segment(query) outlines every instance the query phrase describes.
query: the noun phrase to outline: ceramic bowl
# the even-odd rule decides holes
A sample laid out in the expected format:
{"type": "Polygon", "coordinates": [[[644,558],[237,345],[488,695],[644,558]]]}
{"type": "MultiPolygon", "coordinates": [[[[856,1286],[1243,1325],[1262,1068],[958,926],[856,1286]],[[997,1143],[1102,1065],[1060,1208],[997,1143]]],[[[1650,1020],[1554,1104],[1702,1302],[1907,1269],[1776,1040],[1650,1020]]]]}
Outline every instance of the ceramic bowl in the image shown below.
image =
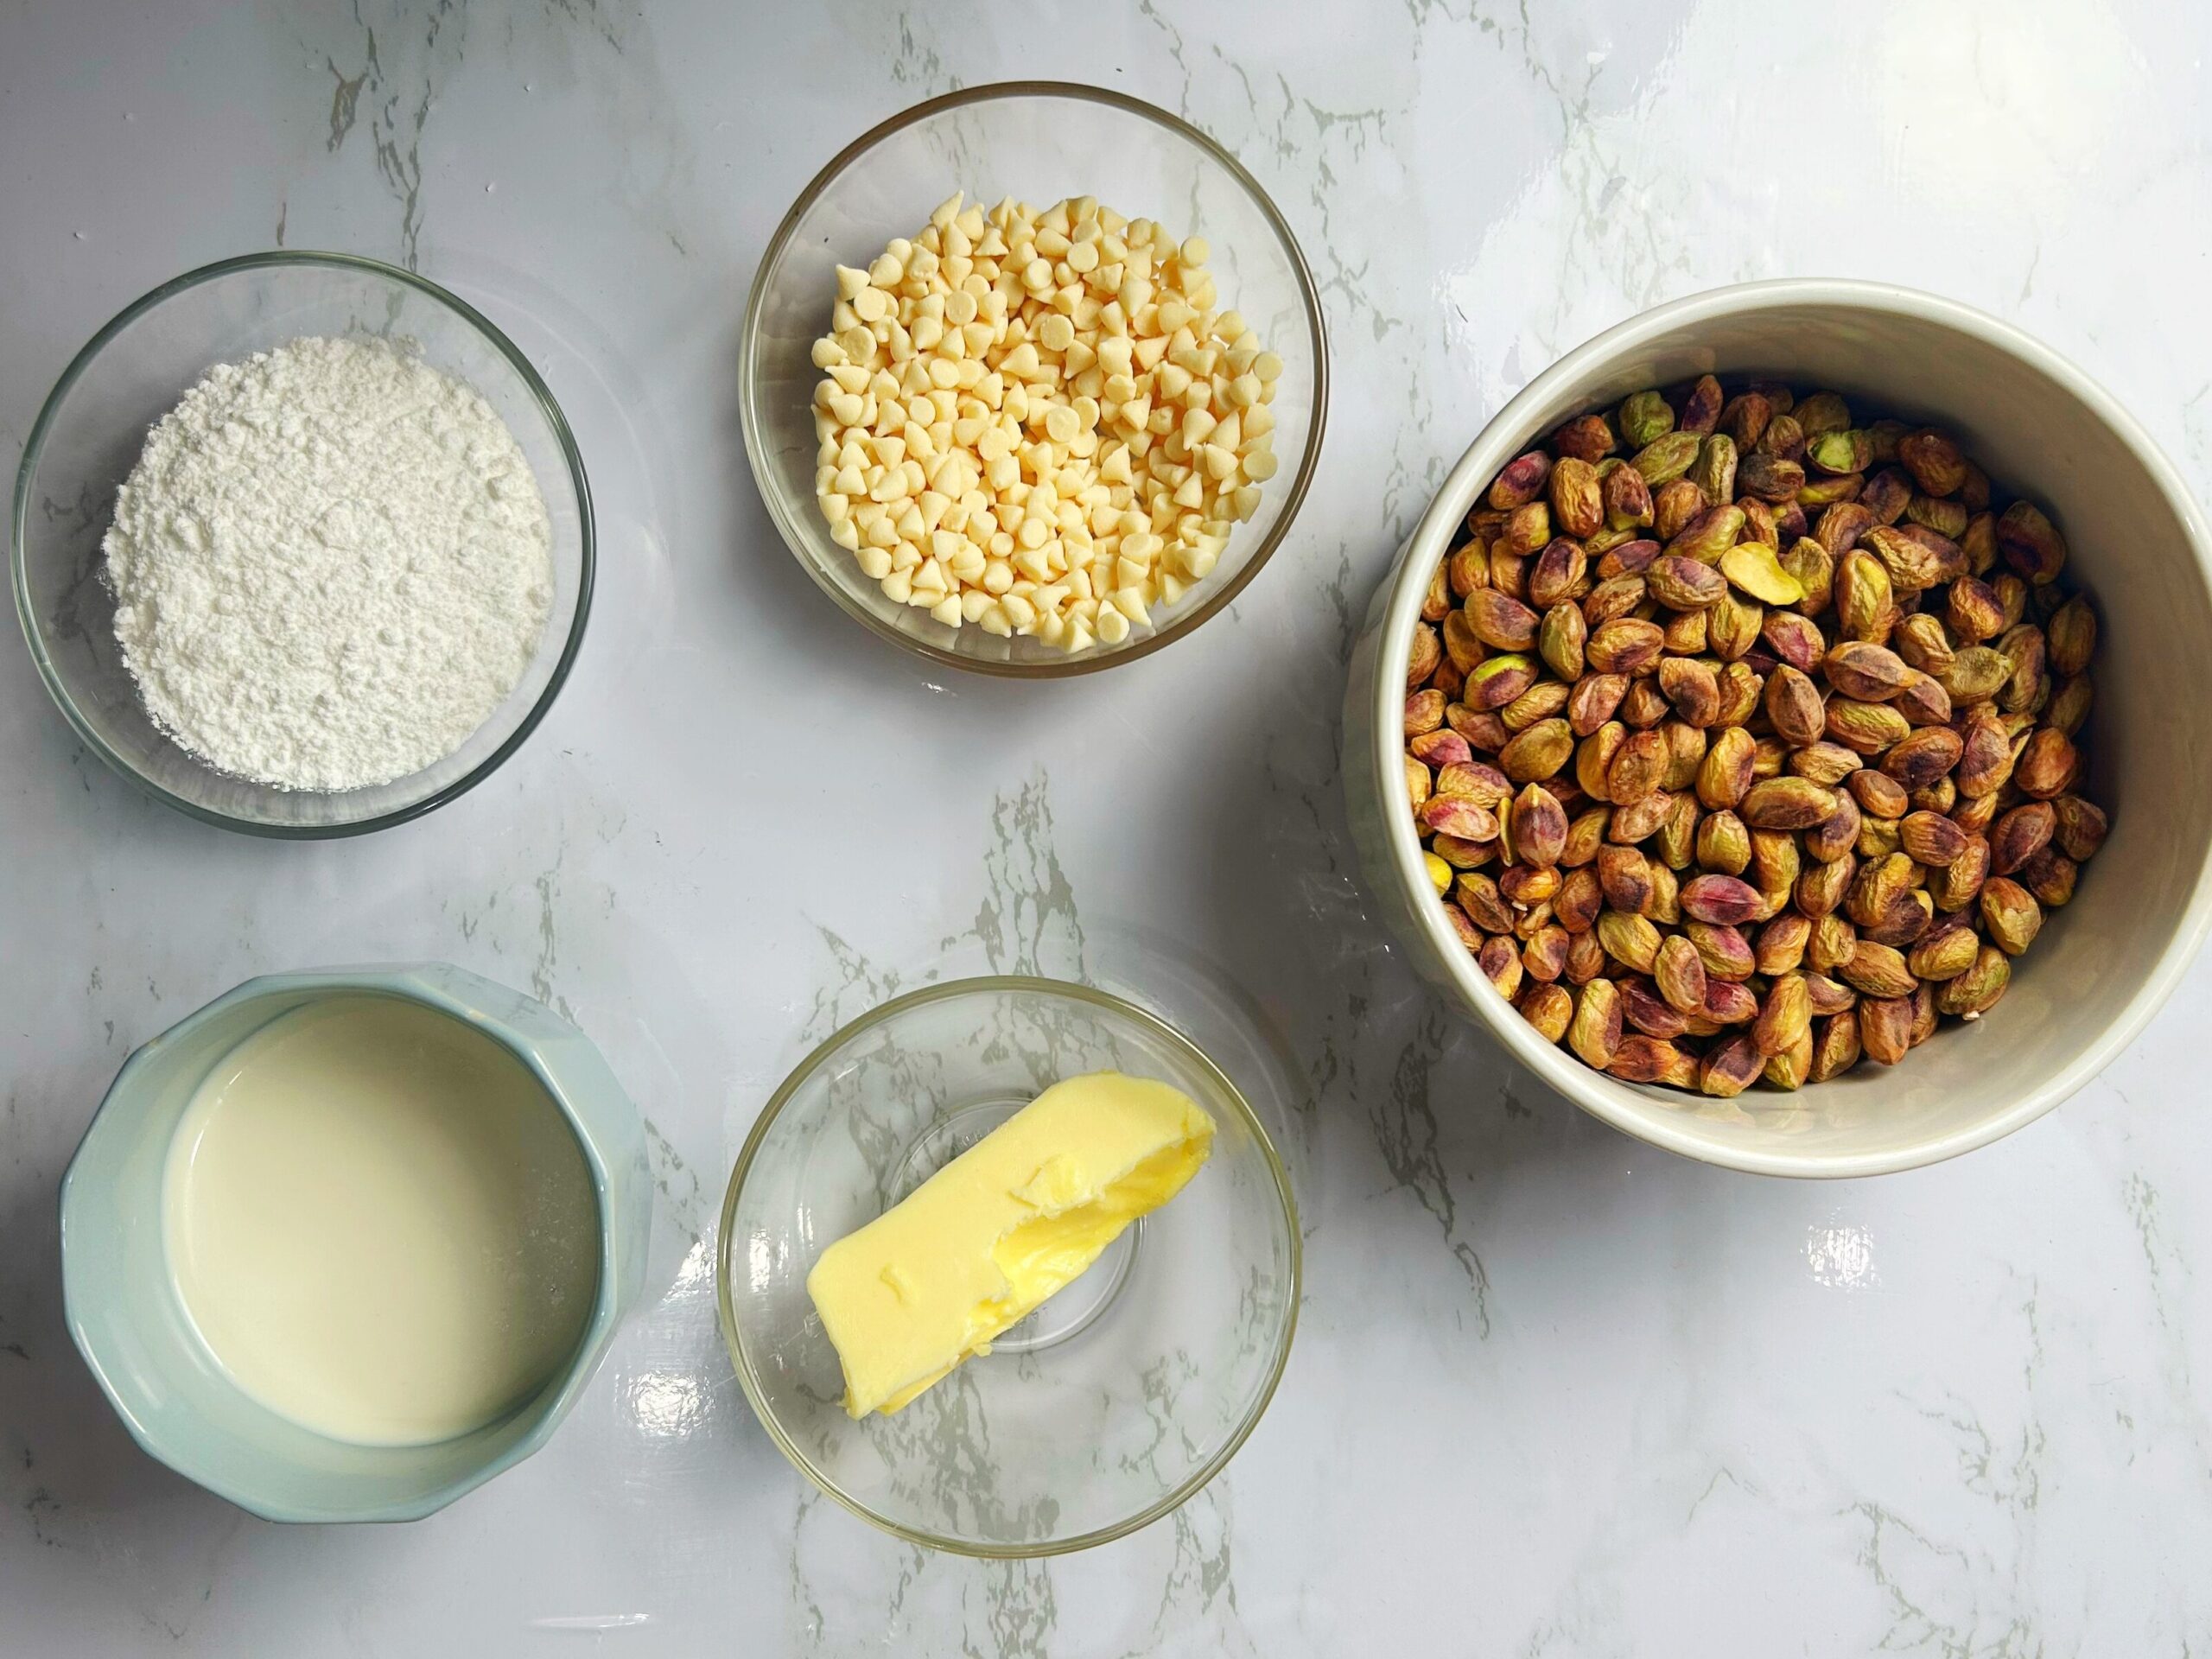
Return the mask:
{"type": "Polygon", "coordinates": [[[772,1438],[801,1471],[855,1514],[912,1542],[990,1558],[1050,1555],[1110,1541],[1174,1510],[1224,1465],[1260,1420],[1286,1364],[1299,1307],[1300,1241],[1288,1179],[1265,1128],[1228,1077],[1179,1033],[1135,1005],[1089,987],[1005,976],[935,985],[883,1005],[833,1035],[800,1064],[765,1107],[735,1165],[722,1212],[717,1277],[723,1333],[747,1395],[772,1438]],[[853,1421],[843,1411],[842,1367],[806,1291],[804,1278],[826,1246],[869,1222],[1056,1081],[1102,1069],[1163,1080],[1192,1097],[1217,1126],[1209,1160],[1166,1205],[1137,1221],[1087,1270],[992,1344],[894,1414],[853,1421]]]}
{"type": "Polygon", "coordinates": [[[2206,522],[2173,467],[2133,418],[2078,369],[2012,327],[1952,302],[1882,284],[1784,280],[1716,290],[1658,308],[1597,336],[1539,376],[1490,422],[1448,478],[1374,600],[1357,648],[1345,711],[1345,769],[1356,837],[1370,887],[1414,965],[1522,1065],[1583,1109],[1655,1145],[1730,1168],[1786,1175],[1858,1176],[1923,1166],[1986,1144],[2031,1122],[2078,1089],[2138,1034],[2175,986],[2212,921],[2212,772],[2190,760],[2212,747],[2212,683],[2203,647],[2212,631],[2206,522]],[[1404,676],[1424,588],[1460,522],[1503,465],[1571,415],[1708,372],[1841,390],[1867,412],[1937,423],[1957,435],[2005,495],[2024,493],[2045,505],[2069,543],[2069,581],[2092,594],[2102,620],[2084,791],[2109,810],[2113,830],[2069,906],[2054,912],[2001,1001],[1972,1027],[1949,1026],[1892,1069],[1867,1064],[1791,1096],[1755,1090],[1727,1103],[1615,1080],[1541,1039],[1484,977],[1449,929],[1425,874],[1402,774],[1404,676]]]}
{"type": "Polygon", "coordinates": [[[410,271],[353,255],[276,250],[188,271],[134,302],[100,330],[62,373],[30,431],[16,488],[11,570],[17,613],[35,664],[59,709],[89,748],[115,771],[162,804],[220,827],[275,837],[330,837],[365,833],[420,817],[480,784],[519,748],[551,707],[581,647],[594,579],[594,524],[582,461],[563,413],[535,367],[488,319],[445,289],[410,271]],[[215,364],[237,362],[304,335],[365,335],[403,344],[480,393],[508,426],[527,458],[549,512],[554,595],[533,658],[509,695],[454,753],[415,773],[380,785],[337,792],[277,789],[216,769],[173,741],[148,715],[114,634],[115,604],[102,550],[118,489],[139,459],[149,429],[215,364]]]}
{"type": "Polygon", "coordinates": [[[1135,660],[1191,632],[1224,607],[1263,566],[1294,523],[1319,462],[1327,401],[1327,343],[1318,289],[1288,226],[1253,175],[1217,142],[1169,112],[1111,90],[1065,83],[1013,82],[966,88],[901,111],[846,147],[808,185],[772,238],[753,278],[740,362],[742,424],[753,476],[776,525],[808,575],[842,608],[875,633],[937,664],[1033,679],[1082,673],[1135,660]],[[1007,195],[1039,206],[1085,193],[1126,214],[1157,217],[1182,233],[1205,237],[1224,304],[1241,312],[1285,363],[1272,404],[1281,473],[1264,486],[1258,513],[1236,527],[1214,570],[1172,607],[1154,607],[1154,626],[1071,655],[1033,638],[1000,638],[971,625],[954,628],[887,597],[830,536],[815,498],[817,442],[811,400],[823,377],[809,353],[829,327],[838,264],[868,266],[894,237],[911,236],[956,189],[987,206],[1007,195]]]}
{"type": "Polygon", "coordinates": [[[639,1116],[588,1039],[537,1001],[446,964],[276,975],[246,982],[139,1048],[127,1059],[98,1110],[60,1185],[64,1306],[69,1332],[110,1402],[142,1447],[183,1475],[258,1516],[287,1522],[403,1521],[426,1516],[532,1454],[550,1437],[597,1369],[620,1319],[639,1293],[651,1224],[651,1189],[639,1116]],[[535,1074],[575,1129],[590,1174],[600,1217],[599,1278],[594,1308],[573,1355],[534,1397],[507,1416],[456,1439],[429,1446],[361,1446],[327,1438],[276,1414],[238,1388],[193,1328],[168,1268],[162,1222],[162,1177],[171,1139],[199,1084],[226,1053],[268,1022],[324,997],[364,994],[405,998],[465,1022],[505,1046],[535,1074]]]}

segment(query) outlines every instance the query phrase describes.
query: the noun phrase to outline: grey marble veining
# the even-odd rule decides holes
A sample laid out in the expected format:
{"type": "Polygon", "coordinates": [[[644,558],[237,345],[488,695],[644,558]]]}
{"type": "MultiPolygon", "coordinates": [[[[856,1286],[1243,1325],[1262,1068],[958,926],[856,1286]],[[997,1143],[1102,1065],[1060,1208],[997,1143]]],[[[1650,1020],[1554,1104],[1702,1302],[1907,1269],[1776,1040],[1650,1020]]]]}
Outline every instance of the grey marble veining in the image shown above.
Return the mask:
{"type": "Polygon", "coordinates": [[[1228,1655],[1427,1650],[1537,1656],[1874,1651],[1976,1659],[2212,1652],[2212,1141],[2200,1081],[2209,968],[2101,1080],[2012,1141],[1919,1174],[1821,1187],[1730,1177],[1663,1156],[1574,1115],[1422,992],[1368,918],[1342,833],[1335,709],[1354,622],[1444,467],[1511,391],[1588,334],[1662,298],[1759,275],[1874,276],[1942,291],[2014,319],[2080,362],[2140,416],[2202,495],[2212,480],[2212,397],[2197,292],[2212,239],[2202,73],[2212,20],[2180,0],[1877,0],[1849,15],[1740,0],[1533,5],[1143,1],[1134,7],[479,3],[28,3],[0,7],[0,462],[11,469],[47,386],[100,321],[178,270],[268,245],[352,249],[413,264],[483,307],[534,356],[570,414],[594,476],[606,564],[584,656],[548,722],[491,783],[432,818],[363,842],[283,846],[225,836],[146,804],[75,744],[20,650],[0,651],[0,1647],[28,1652],[1228,1655]],[[1298,1349],[1270,1415],[1226,1474],[1176,1516],[1112,1547],[1045,1564],[977,1564],[897,1544],[806,1488],[753,1422],[714,1331],[711,1237],[730,1160],[760,1105],[807,1046],[888,994],[959,972],[1093,973],[1133,933],[1236,982],[1284,1071],[1308,1268],[1298,1349]],[[1336,355],[1327,454],[1295,534],[1259,582],[1191,642],[1105,679],[1034,689],[930,674],[853,627],[793,568],[752,490],[737,435],[734,347],[753,262],[794,194],[853,134],[923,95],[1017,75],[1101,80],[1175,108],[1237,150],[1287,213],[1323,285],[1336,355]],[[53,1195],[86,1117],[128,1047],[254,971],[429,956],[534,990],[593,1033],[650,1117],[659,1212],[651,1300],[550,1449],[434,1519],[409,1528],[284,1529],[249,1519],[146,1460],[109,1414],[60,1327],[53,1195]]]}

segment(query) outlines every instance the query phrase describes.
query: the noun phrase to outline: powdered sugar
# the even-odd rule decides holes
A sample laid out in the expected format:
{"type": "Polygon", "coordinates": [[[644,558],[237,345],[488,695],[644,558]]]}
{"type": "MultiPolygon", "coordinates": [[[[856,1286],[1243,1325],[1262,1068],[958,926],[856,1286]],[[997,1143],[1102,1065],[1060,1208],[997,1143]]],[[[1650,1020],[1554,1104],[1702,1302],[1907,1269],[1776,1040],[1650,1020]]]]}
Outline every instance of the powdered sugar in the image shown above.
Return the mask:
{"type": "Polygon", "coordinates": [[[551,604],[550,526],[543,497],[516,438],[479,393],[400,349],[376,340],[307,338],[211,372],[150,431],[142,457],[121,490],[104,549],[118,605],[115,632],[150,715],[176,741],[221,769],[282,788],[340,791],[391,781],[456,751],[517,685],[531,659],[551,604]]]}

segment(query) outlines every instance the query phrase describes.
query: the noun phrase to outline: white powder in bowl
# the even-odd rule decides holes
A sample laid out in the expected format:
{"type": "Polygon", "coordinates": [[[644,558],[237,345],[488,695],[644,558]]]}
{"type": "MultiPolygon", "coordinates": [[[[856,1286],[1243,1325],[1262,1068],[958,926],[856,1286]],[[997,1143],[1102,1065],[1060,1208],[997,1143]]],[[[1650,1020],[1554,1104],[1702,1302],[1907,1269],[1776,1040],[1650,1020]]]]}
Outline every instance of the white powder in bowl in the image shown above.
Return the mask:
{"type": "Polygon", "coordinates": [[[121,490],[104,549],[118,607],[115,632],[149,715],[179,744],[222,770],[279,788],[334,791],[385,783],[429,766],[456,751],[516,687],[531,659],[551,603],[550,525],[543,497],[516,438],[479,393],[404,351],[378,340],[306,338],[209,372],[150,430],[142,457],[121,490]]]}

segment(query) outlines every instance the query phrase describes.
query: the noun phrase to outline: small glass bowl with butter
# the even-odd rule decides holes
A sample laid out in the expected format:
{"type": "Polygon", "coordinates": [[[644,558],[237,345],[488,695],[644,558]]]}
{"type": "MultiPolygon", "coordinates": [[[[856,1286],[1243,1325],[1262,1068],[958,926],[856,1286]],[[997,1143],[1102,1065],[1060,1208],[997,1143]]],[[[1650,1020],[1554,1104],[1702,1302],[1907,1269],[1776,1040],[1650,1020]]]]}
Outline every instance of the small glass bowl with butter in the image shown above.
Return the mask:
{"type": "Polygon", "coordinates": [[[742,1386],[769,1435],[813,1482],[860,1516],[913,1542],[972,1555],[1006,1558],[1058,1554],[1113,1540],[1173,1511],[1225,1465],[1263,1414],[1287,1359],[1300,1296],[1300,1236],[1287,1176],[1263,1125],[1228,1077],[1181,1034],[1135,1004],[1087,987],[1017,976],[933,985],[876,1008],[823,1042],[774,1093],[739,1155],[722,1209],[717,1271],[721,1327],[742,1386]],[[1211,1144],[1185,1185],[1122,1230],[1084,1271],[965,1362],[890,1411],[849,1415],[846,1375],[807,1281],[829,1248],[869,1225],[1054,1085],[1100,1072],[1169,1084],[1212,1122],[1211,1144]]]}

